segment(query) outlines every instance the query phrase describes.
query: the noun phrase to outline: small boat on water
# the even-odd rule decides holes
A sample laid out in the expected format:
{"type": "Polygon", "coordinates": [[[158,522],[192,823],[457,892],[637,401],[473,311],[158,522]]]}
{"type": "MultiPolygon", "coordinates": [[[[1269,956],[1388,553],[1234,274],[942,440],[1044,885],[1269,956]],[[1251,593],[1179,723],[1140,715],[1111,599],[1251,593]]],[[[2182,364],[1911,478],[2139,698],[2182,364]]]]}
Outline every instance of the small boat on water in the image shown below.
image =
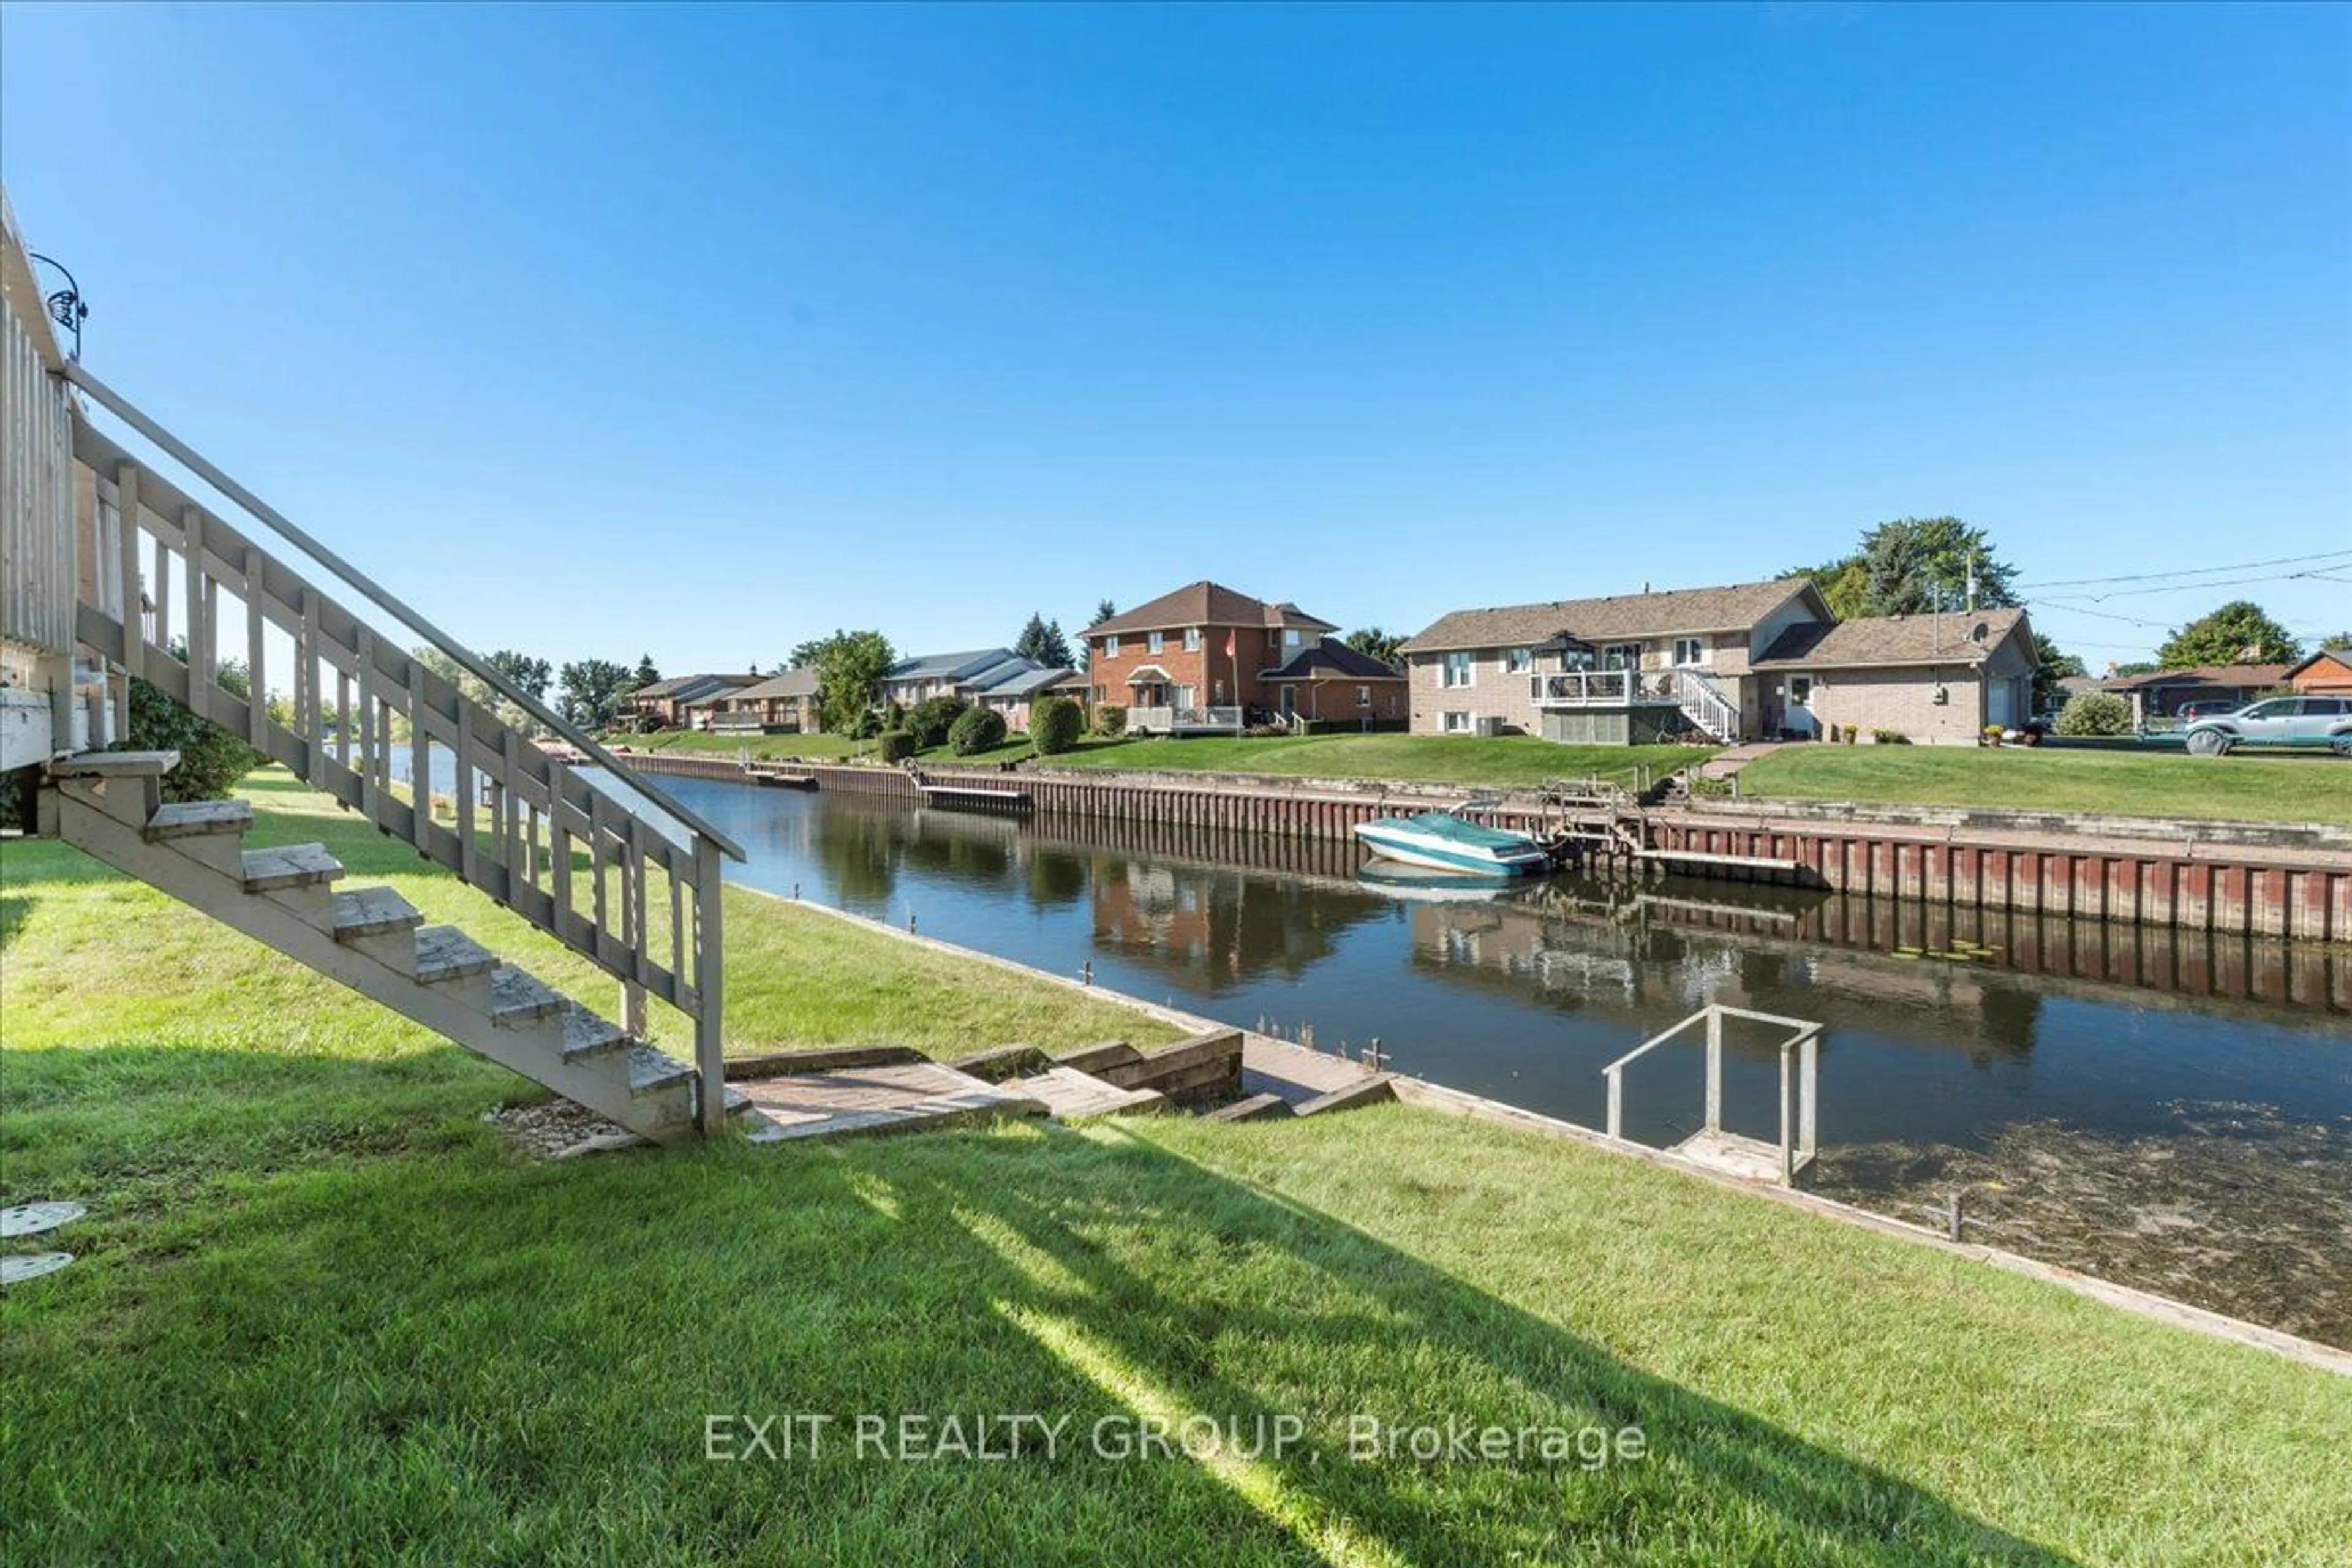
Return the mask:
{"type": "Polygon", "coordinates": [[[1451,812],[1428,812],[1404,817],[1381,817],[1355,826],[1354,835],[1377,855],[1403,863],[1447,871],[1513,876],[1536,874],[1551,869],[1552,858],[1547,849],[1528,835],[1480,826],[1451,812]]]}

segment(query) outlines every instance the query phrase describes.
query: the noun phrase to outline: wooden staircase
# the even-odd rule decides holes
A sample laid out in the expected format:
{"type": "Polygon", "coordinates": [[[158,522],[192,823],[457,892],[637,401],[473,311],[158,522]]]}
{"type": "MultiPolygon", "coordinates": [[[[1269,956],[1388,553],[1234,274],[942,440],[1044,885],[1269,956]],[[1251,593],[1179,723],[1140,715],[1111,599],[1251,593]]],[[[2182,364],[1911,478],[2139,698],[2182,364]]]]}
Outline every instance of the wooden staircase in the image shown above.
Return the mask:
{"type": "MultiPolygon", "coordinates": [[[[697,1131],[698,1086],[696,1071],[501,960],[452,926],[426,926],[422,913],[390,886],[341,888],[345,869],[320,844],[246,847],[253,813],[245,801],[163,804],[159,781],[179,760],[168,752],[92,752],[51,763],[43,795],[43,828],[90,855],[453,1040],[644,1136],[671,1142],[697,1131]]],[[[743,1096],[728,1094],[728,1110],[743,1109],[743,1096]]]]}
{"type": "MultiPolygon", "coordinates": [[[[12,211],[0,199],[0,765],[35,777],[38,824],[114,867],[640,1134],[664,1140],[719,1131],[734,1101],[724,1086],[721,863],[740,847],[202,456],[61,347],[12,211]],[[605,973],[620,993],[612,1019],[578,1005],[448,927],[432,927],[391,888],[341,888],[343,868],[319,846],[247,847],[251,810],[238,803],[164,804],[160,783],[173,755],[110,751],[128,733],[134,679],[210,721],[605,973]],[[649,1005],[679,1011],[693,1026],[693,1063],[676,1061],[647,1046],[649,1005]]],[[[388,555],[404,542],[386,535],[373,543],[388,555]]]]}

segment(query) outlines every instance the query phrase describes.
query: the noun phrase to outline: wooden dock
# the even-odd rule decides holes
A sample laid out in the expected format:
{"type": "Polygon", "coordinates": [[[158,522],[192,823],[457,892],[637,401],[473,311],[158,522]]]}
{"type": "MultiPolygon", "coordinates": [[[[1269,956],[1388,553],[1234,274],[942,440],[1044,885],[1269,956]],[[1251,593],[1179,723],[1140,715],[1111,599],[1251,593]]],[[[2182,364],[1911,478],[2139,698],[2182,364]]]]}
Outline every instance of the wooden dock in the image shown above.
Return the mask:
{"type": "Polygon", "coordinates": [[[733,1085],[771,1124],[749,1135],[751,1142],[766,1143],[799,1139],[877,1134],[1048,1113],[1047,1102],[1012,1086],[992,1085],[935,1062],[917,1060],[749,1079],[733,1085]]]}

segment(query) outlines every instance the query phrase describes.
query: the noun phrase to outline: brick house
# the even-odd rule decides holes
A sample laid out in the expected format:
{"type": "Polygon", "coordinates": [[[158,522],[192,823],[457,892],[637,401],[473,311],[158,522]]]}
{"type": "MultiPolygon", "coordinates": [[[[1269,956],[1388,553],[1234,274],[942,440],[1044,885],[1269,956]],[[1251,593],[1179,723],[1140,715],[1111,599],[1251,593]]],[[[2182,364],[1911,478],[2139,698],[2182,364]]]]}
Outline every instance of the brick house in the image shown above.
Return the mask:
{"type": "Polygon", "coordinates": [[[2136,726],[2153,719],[2176,717],[2188,703],[2220,704],[2227,710],[2241,707],[2286,685],[2290,668],[2283,663],[2212,665],[2158,670],[2108,681],[2106,688],[2132,703],[2136,726]]]}
{"type": "Polygon", "coordinates": [[[688,720],[689,704],[710,694],[752,685],[761,679],[755,671],[741,674],[703,673],[672,678],[650,683],[631,692],[625,700],[627,710],[640,721],[663,728],[677,727],[688,720]]]}
{"type": "Polygon", "coordinates": [[[1927,744],[1976,744],[1986,726],[2020,727],[2031,717],[2032,679],[2038,662],[2032,631],[2024,610],[2009,608],[1801,624],[1782,631],[1749,668],[1761,690],[1763,735],[1809,739],[1889,732],[1927,744]]]}
{"type": "Polygon", "coordinates": [[[1127,705],[1131,727],[1164,730],[1239,730],[1253,712],[1267,716],[1278,710],[1282,692],[1265,676],[1289,664],[1339,628],[1287,603],[1268,603],[1204,579],[1085,628],[1091,702],[1127,705]]]}
{"type": "Polygon", "coordinates": [[[1313,722],[1391,727],[1409,719],[1407,684],[1404,671],[1327,635],[1298,649],[1286,662],[1260,673],[1261,687],[1273,692],[1275,710],[1286,718],[1295,716],[1313,722]]]}
{"type": "Polygon", "coordinates": [[[688,701],[684,705],[692,727],[701,730],[814,732],[823,727],[817,712],[818,674],[814,668],[794,669],[747,686],[722,689],[688,701]]]}
{"type": "Polygon", "coordinates": [[[1404,643],[1412,731],[1416,733],[1528,733],[1582,743],[1621,743],[1677,739],[1696,731],[1727,742],[1766,734],[1765,684],[1751,672],[1754,660],[1792,626],[1829,625],[1833,618],[1810,578],[1790,579],[1451,612],[1404,643]]]}
{"type": "Polygon", "coordinates": [[[2283,678],[2286,685],[2298,693],[2319,695],[2352,696],[2352,647],[2318,650],[2285,670],[2283,678]]]}

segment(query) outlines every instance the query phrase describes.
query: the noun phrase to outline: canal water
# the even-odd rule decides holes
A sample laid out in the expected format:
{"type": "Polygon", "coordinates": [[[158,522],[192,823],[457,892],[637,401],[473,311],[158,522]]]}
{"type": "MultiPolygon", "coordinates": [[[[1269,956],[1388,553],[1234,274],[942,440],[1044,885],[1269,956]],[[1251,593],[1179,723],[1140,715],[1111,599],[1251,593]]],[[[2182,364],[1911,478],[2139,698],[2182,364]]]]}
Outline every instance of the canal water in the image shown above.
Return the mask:
{"type": "MultiPolygon", "coordinates": [[[[729,877],[1016,960],[1219,1019],[1357,1055],[1373,1040],[1394,1069],[1591,1126],[1605,1120],[1603,1065],[1710,1002],[1821,1022],[1818,1190],[1915,1220],[1934,1222],[1960,1188],[1970,1237],[2342,1344],[2352,1344],[2352,950],[1684,880],[1614,882],[1562,877],[1451,896],[1385,883],[1356,847],[1131,828],[1088,819],[1016,819],[668,775],[663,786],[743,844],[751,859],[729,877]]],[[[1626,1072],[1627,1134],[1665,1145],[1700,1120],[1704,1051],[1696,1039],[1654,1051],[1626,1072]]],[[[1773,1041],[1732,1031],[1726,1058],[1726,1124],[1777,1138],[1779,1056],[1773,1041]]]]}

